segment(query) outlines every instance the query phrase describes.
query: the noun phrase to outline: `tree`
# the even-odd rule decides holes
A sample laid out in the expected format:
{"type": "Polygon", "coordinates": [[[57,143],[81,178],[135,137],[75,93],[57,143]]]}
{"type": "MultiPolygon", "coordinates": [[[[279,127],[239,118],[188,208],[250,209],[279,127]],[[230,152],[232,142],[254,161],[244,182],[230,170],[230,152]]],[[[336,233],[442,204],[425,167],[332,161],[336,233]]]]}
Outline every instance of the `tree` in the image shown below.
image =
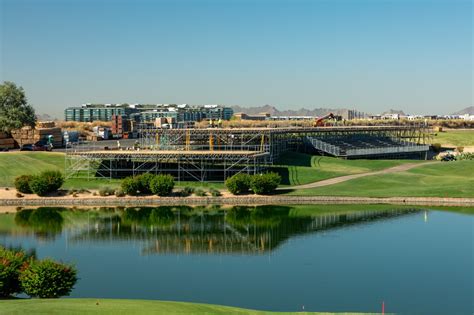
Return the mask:
{"type": "Polygon", "coordinates": [[[15,83],[6,81],[0,85],[0,131],[10,133],[11,130],[20,128],[26,125],[34,127],[36,119],[33,107],[27,103],[27,99],[24,91],[22,87],[17,87],[15,83]]]}

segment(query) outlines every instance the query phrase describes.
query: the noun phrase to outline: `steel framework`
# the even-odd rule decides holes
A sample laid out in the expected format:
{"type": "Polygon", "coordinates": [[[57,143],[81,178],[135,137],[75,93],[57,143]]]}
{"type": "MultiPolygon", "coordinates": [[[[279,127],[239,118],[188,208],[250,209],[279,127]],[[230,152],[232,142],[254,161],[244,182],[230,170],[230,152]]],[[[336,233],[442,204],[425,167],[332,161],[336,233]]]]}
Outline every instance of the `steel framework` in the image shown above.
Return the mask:
{"type": "Polygon", "coordinates": [[[178,180],[221,181],[232,175],[242,172],[253,174],[260,172],[276,161],[282,152],[303,148],[307,137],[324,140],[325,138],[346,135],[367,135],[396,138],[409,143],[425,143],[427,139],[427,129],[417,126],[358,126],[354,127],[344,126],[331,127],[249,128],[168,129],[163,129],[141,126],[138,145],[128,148],[105,148],[97,143],[76,145],[66,150],[66,177],[111,178],[135,175],[145,172],[172,174],[178,180]]]}

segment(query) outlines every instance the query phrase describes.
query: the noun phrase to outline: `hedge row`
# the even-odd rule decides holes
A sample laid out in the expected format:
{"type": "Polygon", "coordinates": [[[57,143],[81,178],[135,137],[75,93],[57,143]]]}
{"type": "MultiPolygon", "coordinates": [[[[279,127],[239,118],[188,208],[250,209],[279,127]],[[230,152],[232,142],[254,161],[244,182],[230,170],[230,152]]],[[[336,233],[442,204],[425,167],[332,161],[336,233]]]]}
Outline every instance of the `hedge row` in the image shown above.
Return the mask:
{"type": "Polygon", "coordinates": [[[275,191],[281,181],[281,176],[275,173],[269,173],[252,175],[241,173],[242,174],[237,174],[229,178],[224,182],[228,190],[234,195],[239,194],[245,194],[250,192],[250,190],[256,194],[262,195],[263,194],[269,194],[275,191]]]}
{"type": "Polygon", "coordinates": [[[40,196],[44,196],[50,193],[57,191],[61,187],[64,182],[64,177],[61,172],[57,171],[44,171],[36,175],[22,175],[15,178],[14,184],[17,191],[22,193],[29,194],[34,193],[40,196]]]}
{"type": "Polygon", "coordinates": [[[134,196],[140,194],[154,194],[160,196],[166,196],[170,195],[174,187],[174,180],[172,176],[167,174],[160,174],[156,175],[147,173],[141,175],[132,177],[128,177],[122,180],[121,185],[121,189],[125,194],[134,196]]]}
{"type": "Polygon", "coordinates": [[[50,259],[38,260],[31,254],[29,254],[22,250],[8,249],[0,246],[0,297],[9,297],[16,294],[25,293],[31,297],[48,298],[56,298],[69,295],[74,286],[77,281],[77,270],[72,266],[56,262],[50,259]]]}

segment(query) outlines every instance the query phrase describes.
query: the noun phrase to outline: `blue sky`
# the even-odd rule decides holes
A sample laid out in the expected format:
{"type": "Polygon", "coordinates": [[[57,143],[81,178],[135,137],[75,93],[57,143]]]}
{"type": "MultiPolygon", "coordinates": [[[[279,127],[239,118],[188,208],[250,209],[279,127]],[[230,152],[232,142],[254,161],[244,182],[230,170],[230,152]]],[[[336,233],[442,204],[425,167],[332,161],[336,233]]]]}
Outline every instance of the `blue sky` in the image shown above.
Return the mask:
{"type": "Polygon", "coordinates": [[[251,106],[270,104],[280,108],[348,107],[376,114],[393,107],[410,113],[448,113],[473,105],[472,19],[473,9],[471,0],[315,0],[311,1],[229,0],[179,0],[175,1],[115,0],[0,0],[0,80],[14,81],[25,88],[30,101],[40,113],[49,113],[61,118],[64,107],[89,102],[99,102],[221,104],[251,106]]]}

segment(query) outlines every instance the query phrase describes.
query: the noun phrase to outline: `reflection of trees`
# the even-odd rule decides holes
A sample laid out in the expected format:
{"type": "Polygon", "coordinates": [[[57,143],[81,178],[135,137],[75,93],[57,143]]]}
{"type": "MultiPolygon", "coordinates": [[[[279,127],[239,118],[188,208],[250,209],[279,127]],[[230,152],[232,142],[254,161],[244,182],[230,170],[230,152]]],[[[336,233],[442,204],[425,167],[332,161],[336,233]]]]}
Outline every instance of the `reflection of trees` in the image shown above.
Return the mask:
{"type": "Polygon", "coordinates": [[[53,238],[62,231],[64,220],[60,212],[62,209],[58,208],[43,207],[33,210],[26,209],[20,211],[16,213],[15,218],[15,223],[20,226],[30,229],[35,232],[36,236],[47,238],[53,238]]]}

